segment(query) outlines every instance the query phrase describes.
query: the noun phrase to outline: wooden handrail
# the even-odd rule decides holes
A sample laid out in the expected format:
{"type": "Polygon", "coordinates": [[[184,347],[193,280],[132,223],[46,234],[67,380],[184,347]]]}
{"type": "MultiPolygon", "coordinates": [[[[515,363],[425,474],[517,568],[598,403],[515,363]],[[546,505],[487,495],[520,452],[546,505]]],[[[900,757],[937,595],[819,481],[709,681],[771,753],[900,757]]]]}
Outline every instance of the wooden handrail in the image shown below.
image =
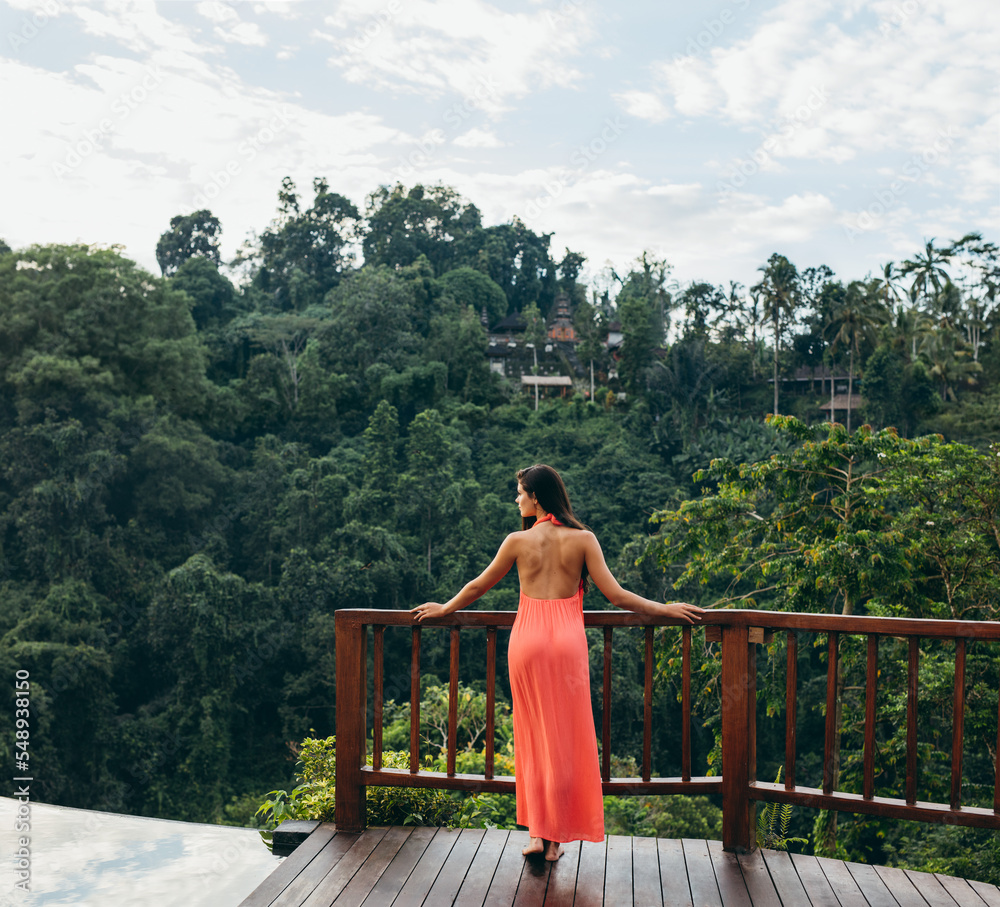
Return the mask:
{"type": "MultiPolygon", "coordinates": [[[[651,619],[620,611],[585,611],[584,626],[604,630],[603,740],[602,785],[605,794],[719,793],[723,804],[723,847],[733,851],[749,851],[755,846],[755,801],[764,800],[913,820],[1000,829],[1000,712],[998,708],[997,767],[993,809],[961,806],[961,769],[964,729],[966,640],[1000,641],[1000,624],[982,621],[954,621],[742,610],[710,611],[698,625],[722,641],[722,776],[691,777],[690,711],[691,629],[674,619],[651,619]],[[875,796],[874,783],[876,701],[870,694],[865,709],[862,795],[838,791],[834,775],[838,652],[842,636],[867,636],[867,688],[876,690],[878,673],[878,640],[886,636],[908,639],[905,799],[875,796]],[[916,800],[919,639],[955,639],[956,658],[950,803],[929,803],[916,800]],[[613,628],[645,627],[644,718],[641,778],[610,778],[610,687],[613,628]],[[683,626],[681,778],[651,778],[650,730],[652,719],[652,627],[683,626]],[[828,658],[827,703],[822,789],[796,786],[796,766],[797,632],[826,633],[828,658]],[[770,784],[756,780],[756,644],[773,630],[787,632],[785,783],[770,784]]],[[[514,778],[494,775],[494,719],[497,629],[511,629],[515,612],[463,611],[416,626],[408,611],[343,609],[336,611],[336,825],[346,831],[359,831],[365,827],[365,788],[370,785],[500,792],[514,791],[514,778]],[[460,628],[483,628],[487,634],[487,693],[486,764],[483,776],[455,772],[459,648],[460,628]],[[432,772],[419,769],[419,709],[421,629],[446,628],[451,630],[447,772],[432,772]],[[409,770],[384,768],[382,762],[383,633],[386,626],[407,626],[412,628],[410,680],[411,746],[409,770]],[[367,627],[375,627],[373,765],[366,767],[367,627]]]]}

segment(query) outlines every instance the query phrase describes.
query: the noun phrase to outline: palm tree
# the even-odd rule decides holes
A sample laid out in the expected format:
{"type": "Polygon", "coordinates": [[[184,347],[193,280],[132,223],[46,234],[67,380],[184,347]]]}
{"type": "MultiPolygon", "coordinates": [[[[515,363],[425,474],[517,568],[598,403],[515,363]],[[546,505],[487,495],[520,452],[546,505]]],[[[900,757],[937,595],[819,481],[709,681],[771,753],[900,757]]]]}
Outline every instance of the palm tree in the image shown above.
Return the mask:
{"type": "Polygon", "coordinates": [[[977,374],[983,370],[980,363],[970,358],[968,351],[961,347],[962,340],[956,331],[938,329],[926,335],[920,349],[920,354],[930,364],[929,374],[940,382],[942,401],[956,400],[955,387],[961,384],[971,385],[975,383],[977,374]]]}
{"type": "Polygon", "coordinates": [[[905,260],[899,270],[899,277],[913,275],[913,281],[911,287],[911,292],[914,296],[929,295],[928,284],[932,287],[935,292],[940,292],[945,282],[949,282],[949,276],[945,266],[949,263],[953,253],[950,249],[935,248],[933,238],[925,243],[924,253],[919,253],[912,259],[905,260]]]}
{"type": "Polygon", "coordinates": [[[760,293],[764,303],[764,316],[772,321],[774,336],[773,367],[774,397],[774,415],[778,415],[779,401],[778,362],[781,329],[794,312],[798,302],[800,286],[799,276],[796,267],[785,257],[775,252],[769,259],[767,265],[760,268],[764,275],[759,283],[751,288],[751,293],[760,293]]]}
{"type": "Polygon", "coordinates": [[[825,331],[827,336],[832,337],[831,350],[835,352],[842,347],[847,347],[849,354],[849,376],[846,429],[851,432],[851,409],[853,389],[855,354],[860,355],[862,341],[869,338],[875,326],[886,323],[888,314],[882,304],[880,280],[852,281],[848,286],[842,303],[833,313],[825,331]]]}

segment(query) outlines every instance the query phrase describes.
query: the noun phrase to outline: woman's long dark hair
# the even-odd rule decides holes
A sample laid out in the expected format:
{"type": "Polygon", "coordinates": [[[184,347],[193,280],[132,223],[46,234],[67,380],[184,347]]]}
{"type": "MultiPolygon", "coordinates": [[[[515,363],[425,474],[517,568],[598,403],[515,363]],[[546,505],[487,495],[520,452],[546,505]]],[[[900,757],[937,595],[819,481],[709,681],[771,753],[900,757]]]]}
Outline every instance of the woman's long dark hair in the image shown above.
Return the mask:
{"type": "MultiPolygon", "coordinates": [[[[525,491],[536,498],[540,506],[562,524],[578,529],[587,530],[587,526],[578,520],[574,515],[567,491],[559,473],[553,468],[544,464],[536,464],[530,467],[519,470],[516,475],[517,480],[525,491]]],[[[582,568],[583,592],[589,591],[590,585],[586,563],[582,568]]],[[[535,524],[536,516],[522,517],[522,530],[527,530],[535,524]]]]}

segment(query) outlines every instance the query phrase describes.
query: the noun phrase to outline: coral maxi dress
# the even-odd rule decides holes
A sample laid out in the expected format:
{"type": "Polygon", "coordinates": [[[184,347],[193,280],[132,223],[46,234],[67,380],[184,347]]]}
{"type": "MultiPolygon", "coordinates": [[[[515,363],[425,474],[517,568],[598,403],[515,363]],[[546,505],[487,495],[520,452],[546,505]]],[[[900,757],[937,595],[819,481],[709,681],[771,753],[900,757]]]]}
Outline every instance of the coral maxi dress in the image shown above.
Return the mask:
{"type": "Polygon", "coordinates": [[[594,721],[591,709],[588,650],[583,621],[583,593],[582,586],[571,598],[546,600],[530,598],[522,592],[510,638],[508,660],[513,707],[517,824],[527,826],[530,836],[557,842],[579,840],[604,841],[603,801],[594,721]]]}

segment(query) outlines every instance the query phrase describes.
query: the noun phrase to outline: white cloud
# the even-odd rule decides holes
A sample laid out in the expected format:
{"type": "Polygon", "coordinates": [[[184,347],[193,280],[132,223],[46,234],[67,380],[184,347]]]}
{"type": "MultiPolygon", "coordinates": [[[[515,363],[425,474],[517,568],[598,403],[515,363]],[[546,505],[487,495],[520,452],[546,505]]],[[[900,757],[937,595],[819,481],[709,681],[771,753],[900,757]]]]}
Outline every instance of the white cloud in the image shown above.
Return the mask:
{"type": "Polygon", "coordinates": [[[198,13],[216,24],[235,21],[239,21],[239,15],[233,7],[219,0],[204,0],[196,4],[196,9],[198,13]]]}
{"type": "Polygon", "coordinates": [[[300,2],[293,2],[293,0],[263,0],[263,2],[255,2],[253,5],[253,12],[259,15],[265,13],[273,14],[286,19],[293,19],[297,18],[306,6],[300,2]]]}
{"type": "Polygon", "coordinates": [[[584,76],[569,61],[580,54],[593,32],[587,8],[566,3],[558,11],[508,12],[482,0],[389,0],[383,3],[347,0],[325,19],[327,31],[313,33],[336,48],[329,64],[342,71],[348,81],[386,91],[406,91],[436,98],[448,92],[466,97],[490,87],[482,99],[482,108],[496,113],[509,107],[508,101],[551,86],[568,87],[578,84],[584,76]]]}
{"type": "Polygon", "coordinates": [[[207,50],[192,40],[186,29],[158,13],[152,2],[140,3],[107,2],[104,13],[84,3],[71,3],[66,8],[81,21],[86,34],[118,41],[130,50],[137,53],[149,52],[155,48],[183,54],[202,54],[207,50]]]}
{"type": "Polygon", "coordinates": [[[633,90],[620,93],[614,95],[614,99],[619,103],[625,112],[640,119],[655,123],[662,122],[671,116],[670,112],[660,97],[651,92],[633,90]]]}
{"type": "Polygon", "coordinates": [[[938,0],[923,0],[911,14],[895,0],[871,3],[867,9],[878,17],[876,26],[864,26],[837,4],[807,0],[787,0],[766,13],[750,37],[712,47],[708,54],[652,64],[649,92],[680,114],[773,132],[775,124],[799,121],[792,140],[779,143],[772,149],[775,157],[824,158],[839,162],[873,150],[920,148],[940,127],[955,124],[974,131],[982,127],[982,98],[990,95],[1000,69],[994,49],[998,36],[987,15],[988,4],[948,4],[938,0]],[[978,5],[978,16],[955,10],[978,5]],[[825,100],[817,106],[812,102],[819,96],[825,100]]]}
{"type": "Polygon", "coordinates": [[[490,130],[477,128],[474,128],[458,136],[453,140],[453,144],[461,147],[474,148],[494,148],[501,147],[505,144],[490,130]]]}
{"type": "Polygon", "coordinates": [[[268,42],[267,37],[256,23],[242,22],[237,10],[232,6],[219,0],[203,0],[196,5],[197,12],[215,24],[214,33],[226,43],[234,43],[251,46],[265,46],[268,42]]]}

